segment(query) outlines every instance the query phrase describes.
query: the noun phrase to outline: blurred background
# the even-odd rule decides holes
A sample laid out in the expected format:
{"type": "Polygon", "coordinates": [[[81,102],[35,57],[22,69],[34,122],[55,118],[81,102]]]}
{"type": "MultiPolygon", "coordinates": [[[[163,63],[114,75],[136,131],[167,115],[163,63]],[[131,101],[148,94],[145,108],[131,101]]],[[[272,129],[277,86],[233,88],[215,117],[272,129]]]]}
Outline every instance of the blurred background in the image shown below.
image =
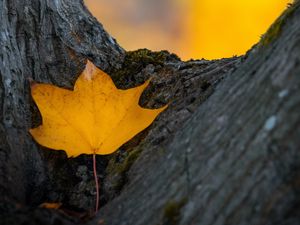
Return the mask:
{"type": "Polygon", "coordinates": [[[244,54],[253,45],[258,42],[261,36],[282,12],[292,0],[84,0],[87,6],[92,13],[103,25],[108,32],[115,38],[121,46],[127,50],[135,50],[139,48],[147,48],[153,50],[168,50],[175,53],[185,61],[191,58],[198,59],[204,58],[213,59],[227,57],[244,54]]]}

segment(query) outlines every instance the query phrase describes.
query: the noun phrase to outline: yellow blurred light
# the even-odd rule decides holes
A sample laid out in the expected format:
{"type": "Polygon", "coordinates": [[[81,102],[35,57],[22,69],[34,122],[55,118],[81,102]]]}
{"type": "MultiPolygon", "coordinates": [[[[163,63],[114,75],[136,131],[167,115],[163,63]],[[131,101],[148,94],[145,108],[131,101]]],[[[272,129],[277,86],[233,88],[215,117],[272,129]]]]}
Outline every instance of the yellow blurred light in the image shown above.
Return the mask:
{"type": "Polygon", "coordinates": [[[123,47],[128,50],[134,50],[138,48],[148,48],[154,50],[166,49],[177,54],[183,59],[196,58],[205,58],[210,59],[228,57],[235,55],[242,55],[254,44],[258,42],[260,37],[280,14],[292,0],[163,0],[121,0],[84,0],[90,10],[102,23],[108,32],[112,34],[123,47]]]}
{"type": "Polygon", "coordinates": [[[193,0],[194,8],[190,20],[190,29],[188,33],[192,34],[190,41],[192,48],[190,51],[191,56],[196,57],[204,57],[210,59],[215,58],[230,57],[234,55],[242,55],[254,44],[258,42],[260,37],[285,8],[290,1],[286,0],[229,0],[223,1],[199,0],[201,1],[193,0]]]}

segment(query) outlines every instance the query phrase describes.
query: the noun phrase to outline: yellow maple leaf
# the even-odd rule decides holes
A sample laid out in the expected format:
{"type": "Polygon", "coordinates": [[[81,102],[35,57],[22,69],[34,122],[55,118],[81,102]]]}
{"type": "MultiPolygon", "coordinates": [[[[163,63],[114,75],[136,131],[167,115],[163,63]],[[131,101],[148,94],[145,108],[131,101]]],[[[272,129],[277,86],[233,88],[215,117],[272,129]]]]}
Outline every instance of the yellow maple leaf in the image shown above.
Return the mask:
{"type": "Polygon", "coordinates": [[[157,109],[146,109],[139,106],[138,102],[143,90],[148,86],[149,80],[140,86],[126,90],[117,89],[112,80],[108,75],[88,61],[85,69],[76,81],[73,91],[61,88],[48,84],[34,84],[31,88],[31,94],[41,113],[42,117],[42,125],[29,131],[38,143],[46,147],[53,149],[66,151],[68,157],[77,156],[84,153],[89,154],[109,154],[118,149],[121,145],[129,140],[138,133],[150,125],[153,121],[167,106],[157,109]]]}

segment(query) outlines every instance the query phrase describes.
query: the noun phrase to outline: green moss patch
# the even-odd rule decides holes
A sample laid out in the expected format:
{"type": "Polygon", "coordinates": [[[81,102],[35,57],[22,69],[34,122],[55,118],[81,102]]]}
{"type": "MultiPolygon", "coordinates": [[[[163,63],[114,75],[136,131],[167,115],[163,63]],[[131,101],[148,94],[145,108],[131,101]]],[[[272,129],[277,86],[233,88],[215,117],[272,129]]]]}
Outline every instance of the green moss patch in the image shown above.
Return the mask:
{"type": "Polygon", "coordinates": [[[164,208],[163,215],[163,225],[175,225],[179,223],[181,216],[181,211],[182,207],[186,204],[187,200],[188,199],[184,198],[178,201],[174,200],[172,200],[169,201],[165,204],[164,208]]]}
{"type": "Polygon", "coordinates": [[[117,192],[121,191],[121,190],[128,180],[127,175],[127,173],[131,167],[140,155],[142,151],[142,150],[141,146],[129,152],[127,156],[120,162],[119,161],[118,163],[116,158],[112,158],[109,163],[106,169],[106,174],[107,172],[108,176],[115,177],[115,179],[112,179],[113,183],[112,182],[113,189],[117,192]]]}
{"type": "Polygon", "coordinates": [[[282,30],[283,25],[285,24],[288,18],[292,16],[295,11],[300,5],[300,1],[296,1],[292,4],[289,4],[287,9],[284,12],[271,26],[266,33],[262,37],[259,45],[261,46],[265,46],[268,45],[276,39],[280,34],[282,30]]]}
{"type": "Polygon", "coordinates": [[[132,74],[136,74],[143,70],[144,68],[150,64],[154,65],[155,66],[163,66],[165,62],[174,60],[175,61],[180,61],[180,58],[174,54],[172,54],[167,51],[154,52],[147,49],[138,49],[140,50],[126,52],[125,58],[121,68],[115,71],[111,74],[112,78],[118,83],[119,80],[125,77],[131,76],[132,74]]]}

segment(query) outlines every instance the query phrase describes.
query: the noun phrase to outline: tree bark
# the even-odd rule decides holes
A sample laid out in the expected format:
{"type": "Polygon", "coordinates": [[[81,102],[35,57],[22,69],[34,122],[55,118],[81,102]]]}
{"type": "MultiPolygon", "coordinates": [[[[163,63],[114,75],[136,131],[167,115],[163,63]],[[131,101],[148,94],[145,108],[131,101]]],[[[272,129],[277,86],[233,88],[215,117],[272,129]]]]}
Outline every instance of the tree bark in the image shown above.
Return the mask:
{"type": "Polygon", "coordinates": [[[273,25],[257,45],[252,48],[245,56],[211,61],[199,60],[183,62],[176,56],[165,51],[155,53],[145,49],[132,52],[125,52],[86,9],[81,0],[0,0],[0,59],[0,111],[0,187],[1,197],[0,218],[3,224],[57,224],[74,224],[78,223],[120,225],[185,224],[217,225],[228,224],[253,224],[257,225],[296,224],[300,221],[300,113],[300,1],[295,1],[273,25]],[[97,160],[101,183],[101,209],[94,219],[85,213],[94,207],[95,195],[91,156],[84,155],[74,159],[67,159],[64,152],[48,150],[36,144],[27,132],[30,128],[42,122],[29,94],[29,84],[31,80],[48,83],[70,89],[83,68],[87,58],[111,75],[117,86],[121,88],[133,87],[152,77],[151,83],[139,101],[143,107],[156,108],[168,103],[169,107],[149,128],[124,145],[112,156],[98,156],[97,160]],[[62,202],[62,209],[57,211],[38,208],[39,204],[49,201],[62,202]]]}
{"type": "Polygon", "coordinates": [[[6,194],[0,196],[25,203],[30,196],[42,193],[29,193],[33,191],[39,191],[46,177],[42,162],[37,149],[39,148],[32,140],[27,130],[32,126],[31,109],[32,103],[29,91],[29,84],[32,79],[38,82],[52,83],[61,86],[71,88],[77,76],[84,67],[86,58],[89,57],[105,71],[110,72],[111,68],[119,68],[125,52],[90,14],[80,0],[70,1],[62,0],[58,1],[34,0],[0,0],[0,14],[1,18],[0,29],[1,36],[0,41],[1,50],[0,55],[1,60],[0,69],[1,80],[0,84],[1,98],[0,108],[2,113],[0,118],[1,144],[0,188],[1,192],[6,194]]]}

